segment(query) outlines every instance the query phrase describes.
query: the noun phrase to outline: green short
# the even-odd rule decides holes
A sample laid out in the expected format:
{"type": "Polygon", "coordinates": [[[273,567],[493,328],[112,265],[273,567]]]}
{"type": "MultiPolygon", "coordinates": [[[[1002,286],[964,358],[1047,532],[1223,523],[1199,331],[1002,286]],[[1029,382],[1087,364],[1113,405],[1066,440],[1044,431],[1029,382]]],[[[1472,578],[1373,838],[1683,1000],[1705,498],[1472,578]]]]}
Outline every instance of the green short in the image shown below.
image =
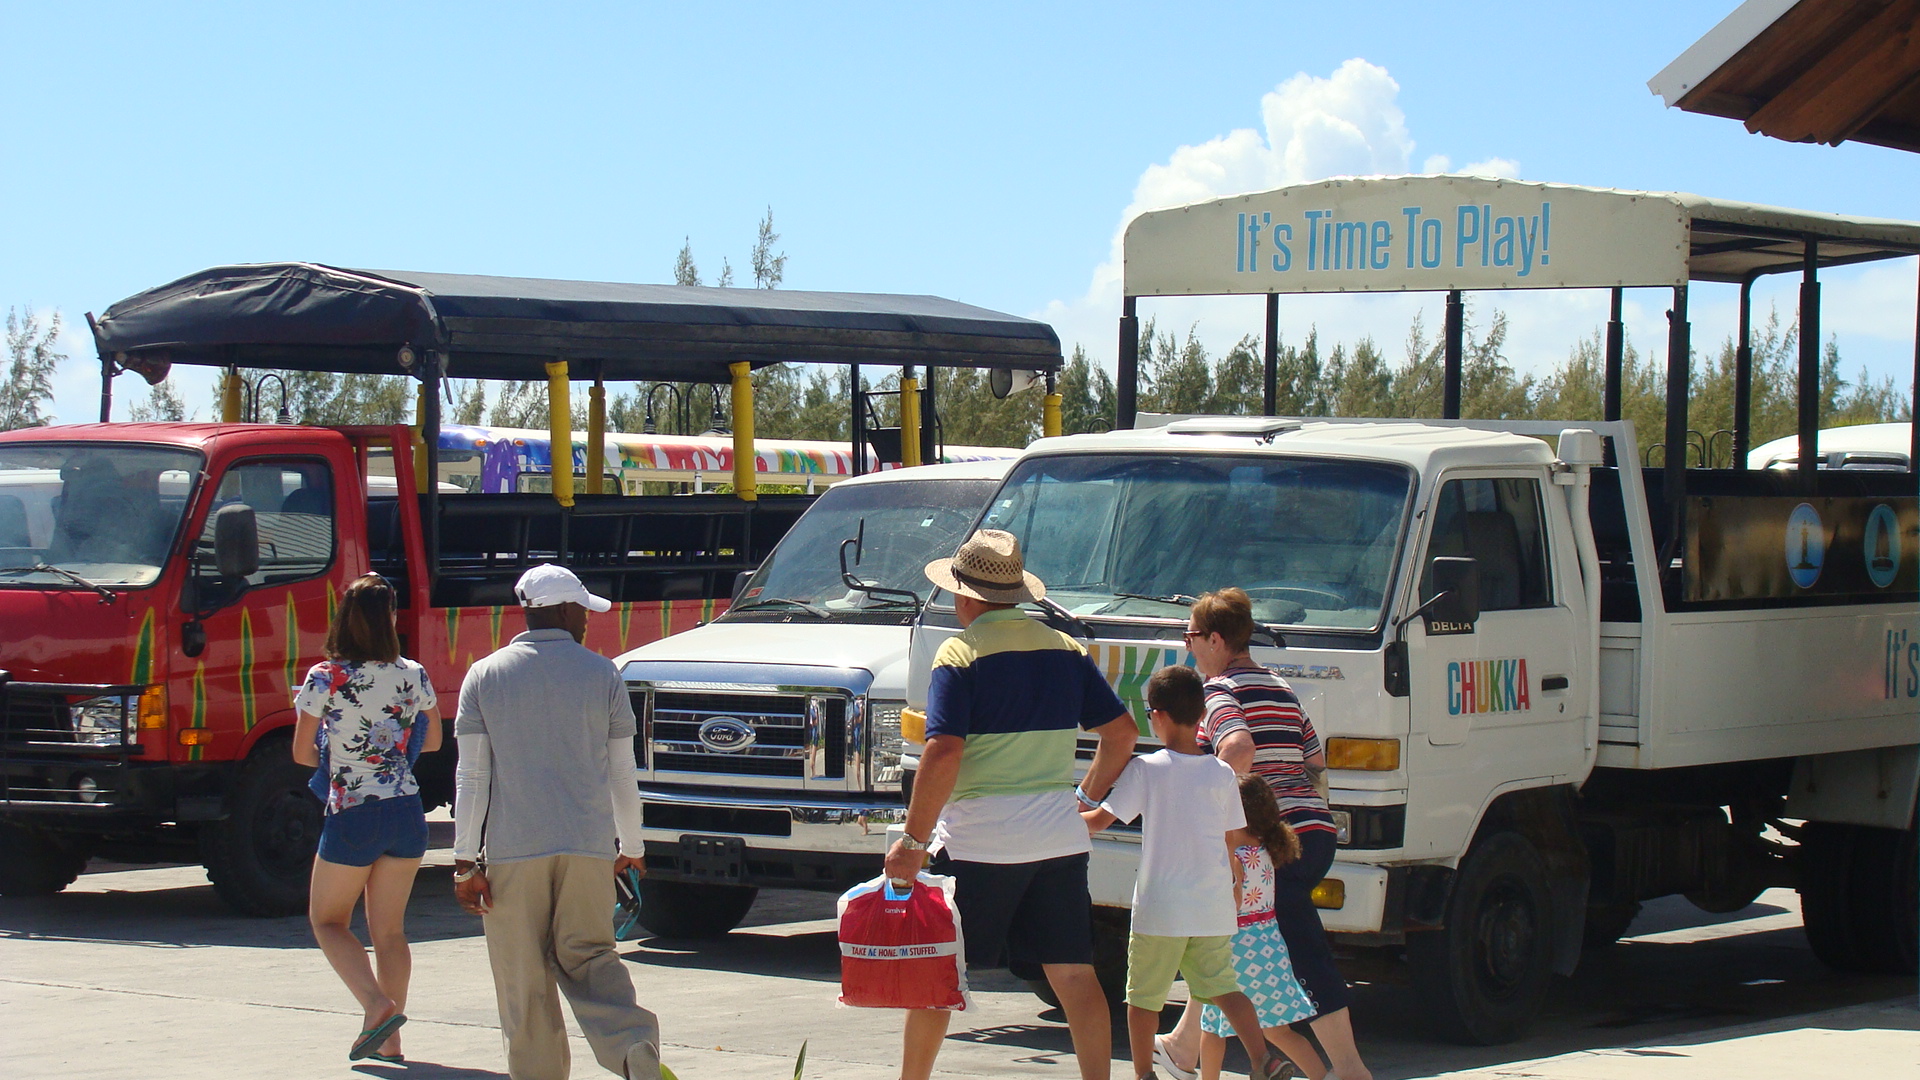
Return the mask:
{"type": "Polygon", "coordinates": [[[1230,935],[1185,937],[1146,935],[1135,932],[1129,936],[1126,1000],[1130,1006],[1151,1011],[1163,1009],[1176,974],[1185,978],[1192,996],[1203,1001],[1239,991],[1232,960],[1230,935]]]}

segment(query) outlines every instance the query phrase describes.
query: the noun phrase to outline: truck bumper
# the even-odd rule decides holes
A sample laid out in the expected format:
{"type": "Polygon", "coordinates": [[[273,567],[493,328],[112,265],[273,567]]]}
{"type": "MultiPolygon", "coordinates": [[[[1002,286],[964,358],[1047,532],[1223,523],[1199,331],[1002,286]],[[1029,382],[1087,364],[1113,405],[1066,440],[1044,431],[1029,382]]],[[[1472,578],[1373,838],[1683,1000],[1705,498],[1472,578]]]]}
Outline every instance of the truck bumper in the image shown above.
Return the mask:
{"type": "Polygon", "coordinates": [[[897,800],[850,798],[810,802],[786,798],[666,790],[641,786],[649,876],[662,880],[839,890],[878,875],[885,852],[887,826],[904,821],[905,807],[897,800]]]}

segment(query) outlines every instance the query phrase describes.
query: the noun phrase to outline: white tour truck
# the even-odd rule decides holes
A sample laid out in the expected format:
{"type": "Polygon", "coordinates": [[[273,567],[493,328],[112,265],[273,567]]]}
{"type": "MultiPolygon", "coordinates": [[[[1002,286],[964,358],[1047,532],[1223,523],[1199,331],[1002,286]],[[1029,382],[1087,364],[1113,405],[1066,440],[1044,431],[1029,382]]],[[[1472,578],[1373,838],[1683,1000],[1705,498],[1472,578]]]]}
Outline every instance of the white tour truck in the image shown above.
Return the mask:
{"type": "Polygon", "coordinates": [[[932,465],[867,474],[838,482],[815,501],[754,573],[739,584],[729,611],[702,627],[655,642],[618,658],[642,723],[638,743],[649,873],[642,885],[642,923],[664,937],[699,937],[727,933],[745,917],[761,884],[839,891],[880,872],[887,826],[903,819],[901,712],[911,625],[929,586],[923,565],[956,549],[1010,464],[1004,459],[932,465]]]}
{"type": "MultiPolygon", "coordinates": [[[[1643,900],[1680,893],[1707,911],[1737,911],[1768,886],[1798,887],[1813,949],[1833,967],[1913,973],[1916,955],[1916,701],[1920,699],[1920,521],[1911,453],[1899,472],[1838,468],[1696,469],[1680,453],[1645,469],[1632,425],[1619,419],[1620,289],[1672,288],[1671,382],[1664,447],[1712,439],[1687,427],[1688,287],[1699,280],[1747,286],[1764,272],[1803,272],[1804,367],[1817,379],[1817,271],[1828,264],[1920,254],[1920,225],[1847,219],[1680,196],[1443,177],[1342,180],[1145,214],[1127,230],[1118,431],[1037,441],[1014,466],[978,524],[1012,531],[1059,609],[1032,613],[1080,639],[1145,726],[1142,687],[1154,669],[1192,660],[1180,637],[1193,596],[1231,584],[1254,598],[1254,658],[1289,678],[1326,747],[1340,853],[1314,898],[1338,943],[1406,965],[1442,1035],[1473,1043],[1512,1040],[1527,1027],[1551,973],[1572,971],[1583,946],[1617,939],[1643,900]],[[1267,294],[1271,344],[1280,292],[1437,289],[1450,293],[1444,407],[1459,414],[1461,290],[1596,286],[1615,290],[1603,421],[1188,419],[1135,429],[1136,297],[1238,292],[1267,294]]],[[[1137,838],[1112,830],[1097,839],[1091,879],[1110,960],[1137,866],[1137,838]]],[[[921,706],[934,651],[958,629],[949,596],[934,596],[916,628],[907,699],[921,706]]],[[[1801,414],[1799,461],[1822,462],[1817,410],[1801,414]]],[[[1750,450],[1743,387],[1732,461],[1750,450]]]]}

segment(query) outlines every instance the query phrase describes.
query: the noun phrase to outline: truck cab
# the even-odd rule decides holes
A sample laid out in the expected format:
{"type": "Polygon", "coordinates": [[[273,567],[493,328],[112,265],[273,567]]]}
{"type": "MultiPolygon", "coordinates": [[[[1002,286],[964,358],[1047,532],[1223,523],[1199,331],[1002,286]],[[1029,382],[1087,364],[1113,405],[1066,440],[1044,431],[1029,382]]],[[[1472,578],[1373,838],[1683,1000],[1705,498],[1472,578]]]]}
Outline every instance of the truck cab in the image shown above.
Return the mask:
{"type": "Polygon", "coordinates": [[[923,566],[956,550],[1009,465],[997,460],[921,466],[843,480],[820,496],[761,565],[740,582],[728,611],[702,626],[623,654],[619,659],[642,721],[640,755],[648,860],[641,919],[654,933],[684,937],[723,934],[744,918],[760,885],[840,890],[879,872],[887,826],[902,819],[903,744],[900,728],[911,626],[928,589],[923,566]]]}

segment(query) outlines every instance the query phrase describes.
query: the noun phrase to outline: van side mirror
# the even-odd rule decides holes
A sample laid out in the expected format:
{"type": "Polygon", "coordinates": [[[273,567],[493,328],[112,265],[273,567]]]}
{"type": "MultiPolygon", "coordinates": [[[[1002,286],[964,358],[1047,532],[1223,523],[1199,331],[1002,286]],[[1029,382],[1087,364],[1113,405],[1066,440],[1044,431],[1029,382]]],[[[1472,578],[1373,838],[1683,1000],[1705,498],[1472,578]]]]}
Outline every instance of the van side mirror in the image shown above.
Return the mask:
{"type": "Polygon", "coordinates": [[[743,593],[756,570],[743,570],[736,573],[730,596],[730,606],[738,604],[743,593]]]}
{"type": "Polygon", "coordinates": [[[230,580],[243,579],[258,571],[260,558],[259,536],[254,510],[248,505],[237,503],[222,507],[214,513],[214,545],[215,563],[221,577],[230,580]]]}
{"type": "Polygon", "coordinates": [[[1431,561],[1431,580],[1437,594],[1428,601],[1427,614],[1430,632],[1435,624],[1454,629],[1450,632],[1469,632],[1481,615],[1477,560],[1465,557],[1437,556],[1431,561]]]}

